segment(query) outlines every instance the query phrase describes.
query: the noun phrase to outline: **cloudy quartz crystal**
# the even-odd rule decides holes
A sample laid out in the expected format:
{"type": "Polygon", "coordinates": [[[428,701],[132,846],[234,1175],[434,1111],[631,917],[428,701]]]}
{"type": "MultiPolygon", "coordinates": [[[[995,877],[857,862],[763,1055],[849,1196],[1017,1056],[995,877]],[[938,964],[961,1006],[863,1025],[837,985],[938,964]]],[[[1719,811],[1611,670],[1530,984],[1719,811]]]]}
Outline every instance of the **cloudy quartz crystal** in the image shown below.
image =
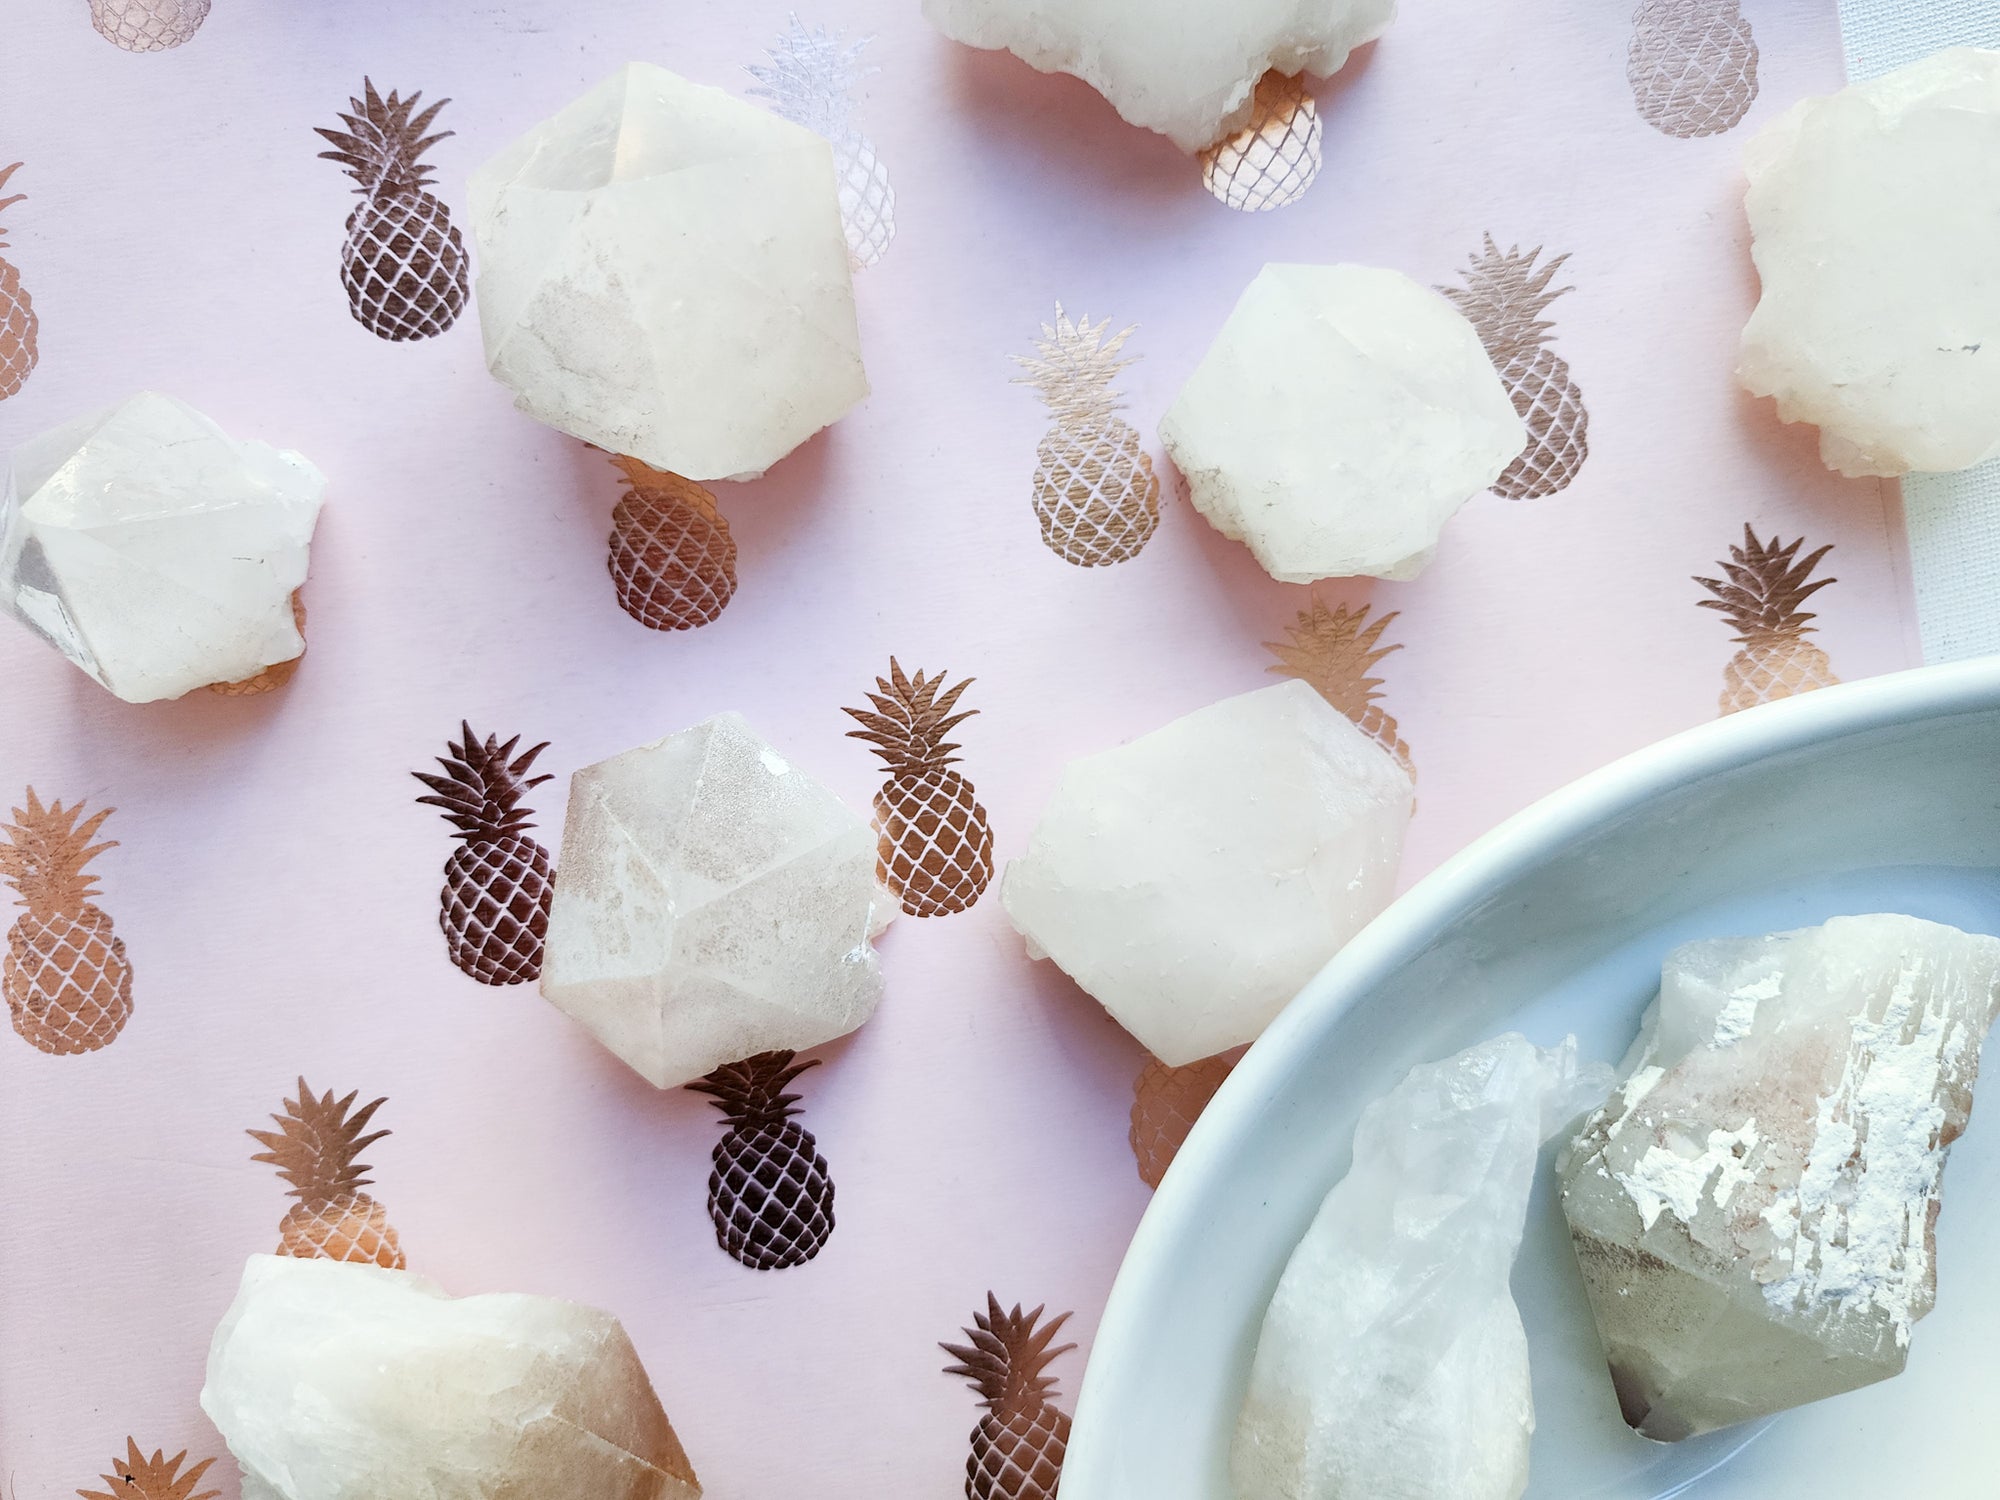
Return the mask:
{"type": "Polygon", "coordinates": [[[200,412],[170,396],[147,393],[22,443],[13,453],[0,508],[0,604],[104,687],[130,703],[173,698],[208,684],[240,682],[300,655],[304,647],[291,597],[302,584],[326,480],[303,456],[255,441],[236,442],[200,412]]]}
{"type": "Polygon", "coordinates": [[[635,62],[508,146],[475,173],[469,194],[480,255],[477,301],[488,366],[530,416],[608,449],[697,481],[758,475],[867,394],[831,147],[808,129],[655,66],[635,62]]]}
{"type": "Polygon", "coordinates": [[[1002,902],[1035,957],[1050,957],[1166,1065],[1179,1066],[1252,1040],[1313,974],[1391,899],[1412,801],[1411,779],[1391,756],[1304,683],[1293,681],[1211,704],[1119,748],[1070,762],[1031,835],[1027,853],[1007,866],[1002,902]]]}
{"type": "Polygon", "coordinates": [[[1395,271],[1364,267],[1273,264],[1264,268],[1243,295],[1162,422],[1160,435],[1198,510],[1225,536],[1242,541],[1275,579],[1298,583],[1343,576],[1412,577],[1429,561],[1443,525],[1467,500],[1492,484],[1526,446],[1527,432],[1471,323],[1444,297],[1395,271]]]}
{"type": "Polygon", "coordinates": [[[1669,1442],[1886,1379],[1904,1368],[1914,1325],[1935,1299],[1935,1226],[1948,1147],[1967,1125],[1983,1040],[2000,1002],[2000,941],[1905,916],[1874,914],[1763,938],[1695,942],[1672,952],[1621,1087],[1583,1126],[1564,1169],[1563,1206],[1625,1419],[1645,1436],[1669,1442]]]}

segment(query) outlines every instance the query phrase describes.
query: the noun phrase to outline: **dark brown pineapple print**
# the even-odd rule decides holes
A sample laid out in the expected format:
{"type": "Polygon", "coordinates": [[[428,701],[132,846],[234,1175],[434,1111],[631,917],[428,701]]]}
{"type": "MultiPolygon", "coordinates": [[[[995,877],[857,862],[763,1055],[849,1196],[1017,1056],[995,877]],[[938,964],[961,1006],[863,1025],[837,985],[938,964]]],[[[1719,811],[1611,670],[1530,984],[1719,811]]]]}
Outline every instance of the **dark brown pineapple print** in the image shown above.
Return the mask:
{"type": "Polygon", "coordinates": [[[1397,721],[1380,704],[1382,681],[1372,670],[1401,645],[1380,646],[1380,638],[1400,612],[1390,611],[1370,621],[1370,607],[1364,604],[1351,612],[1344,604],[1330,610],[1315,597],[1286,629],[1287,641],[1263,643],[1279,660],[1266,671],[1304,681],[1386,750],[1414,778],[1415,772],[1409,747],[1400,736],[1397,721]]]}
{"type": "Polygon", "coordinates": [[[627,488],[614,509],[607,562],[620,606],[643,625],[659,631],[687,630],[711,623],[723,612],[737,588],[737,545],[711,491],[693,481],[627,456],[614,456],[627,488]]]}
{"type": "Polygon", "coordinates": [[[988,885],[993,871],[991,829],[971,783],[955,770],[957,745],[945,737],[978,710],[953,713],[956,702],[974,679],[966,678],[946,690],[944,674],[907,676],[893,657],[889,678],[876,678],[878,691],[868,694],[874,710],[842,709],[864,727],[848,733],[871,744],[889,774],[874,800],[878,842],[878,878],[912,916],[958,913],[973,905],[988,885]]]}
{"type": "Polygon", "coordinates": [[[707,1204],[720,1247],[743,1264],[757,1270],[785,1269],[810,1261],[824,1247],[833,1232],[835,1188],[813,1134],[795,1121],[799,1096],[785,1090],[817,1061],[797,1063],[791,1050],[766,1052],[718,1069],[687,1088],[708,1096],[730,1125],[713,1151],[707,1204]]]}
{"type": "Polygon", "coordinates": [[[216,1488],[197,1492],[196,1487],[215,1460],[211,1458],[201,1460],[183,1472],[181,1468],[187,1457],[186,1449],[167,1459],[163,1449],[156,1449],[149,1459],[138,1447],[129,1435],[126,1457],[113,1460],[111,1473],[99,1475],[106,1489],[99,1491],[80,1489],[75,1493],[83,1500],[215,1500],[222,1492],[216,1488]]]}
{"type": "Polygon", "coordinates": [[[1071,1426],[1070,1417],[1052,1404],[1056,1380],[1045,1372],[1050,1362],[1076,1345],[1049,1346],[1070,1315],[1065,1312],[1041,1324],[1042,1307],[1024,1314],[1018,1304],[1006,1313],[989,1291],[986,1313],[975,1313],[975,1326],[965,1329],[969,1345],[941,1344],[956,1361],[944,1373],[965,1378],[979,1393],[986,1413],[972,1432],[965,1487],[966,1500],[1055,1500],[1071,1426]]]}
{"type": "Polygon", "coordinates": [[[402,1270],[406,1262],[395,1230],[388,1223],[384,1207],[361,1189],[370,1185],[369,1167],[358,1159],[361,1152],[390,1133],[387,1129],[364,1134],[383,1098],[354,1110],[355,1091],[337,1101],[330,1090],[317,1097],[301,1077],[296,1097],[285,1101],[283,1115],[272,1115],[277,1131],[252,1130],[245,1132],[266,1149],[251,1160],[276,1166],[297,1202],[283,1218],[277,1255],[371,1264],[402,1270]]]}
{"type": "Polygon", "coordinates": [[[1202,1112],[1233,1068],[1240,1053],[1233,1051],[1177,1067],[1167,1065],[1149,1054],[1135,1082],[1128,1138],[1142,1181],[1156,1190],[1202,1112]]]}
{"type": "Polygon", "coordinates": [[[448,743],[448,756],[438,758],[445,774],[413,772],[433,793],[415,800],[442,808],[460,843],[445,865],[439,919],[453,963],[469,976],[496,987],[538,979],[553,888],[553,866],[546,848],[527,835],[533,813],[519,804],[526,792],[552,778],[527,774],[547,742],[515,755],[518,735],[501,744],[493,734],[481,740],[462,722],[460,741],[448,743]]]}
{"type": "Polygon", "coordinates": [[[1741,648],[1728,664],[1719,705],[1723,716],[1757,705],[1836,684],[1839,680],[1825,651],[1807,637],[1815,632],[1815,614],[1802,606],[1818,590],[1838,581],[1831,577],[1814,579],[1811,575],[1833,546],[1826,544],[1800,558],[1803,536],[1783,545],[1776,534],[1766,544],[1746,522],[1742,547],[1730,546],[1728,558],[1717,563],[1725,578],[1695,577],[1711,597],[1697,601],[1698,606],[1721,612],[1736,632],[1733,638],[1741,648]]]}
{"type": "Polygon", "coordinates": [[[453,326],[468,296],[468,263],[462,240],[445,204],[431,190],[433,168],[421,160],[425,151],[454,132],[425,133],[448,100],[440,100],[413,115],[420,93],[403,100],[393,91],[384,99],[365,78],[363,98],[349,100],[352,112],[340,115],[346,130],[315,129],[337,149],[318,154],[343,165],[364,199],[349,216],[342,254],[342,279],[354,318],[380,339],[404,342],[434,336],[453,326]]]}
{"type": "Polygon", "coordinates": [[[15,1031],[41,1051],[61,1056],[99,1050],[115,1040],[132,1014],[132,969],[123,940],[115,935],[111,917],[95,904],[97,876],[85,872],[87,864],[117,841],[91,842],[114,810],[106,807],[84,819],[80,802],[66,809],[59,800],[45,807],[29,787],[24,808],[14,808],[12,825],[0,827],[0,879],[13,888],[26,912],[12,924],[0,976],[15,1031]]]}

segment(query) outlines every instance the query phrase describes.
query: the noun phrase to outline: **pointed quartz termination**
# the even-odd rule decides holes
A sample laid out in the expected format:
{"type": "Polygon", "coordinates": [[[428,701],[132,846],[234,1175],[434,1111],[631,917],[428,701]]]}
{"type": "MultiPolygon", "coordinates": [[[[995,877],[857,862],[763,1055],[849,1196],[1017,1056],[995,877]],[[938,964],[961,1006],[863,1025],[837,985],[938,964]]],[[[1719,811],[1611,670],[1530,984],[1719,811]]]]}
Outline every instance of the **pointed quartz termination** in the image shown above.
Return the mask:
{"type": "Polygon", "coordinates": [[[243,1500],[488,1500],[559,1495],[566,1500],[697,1500],[701,1487],[628,1337],[613,1315],[556,1298],[504,1293],[453,1299],[425,1278],[380,1267],[258,1255],[248,1259],[236,1299],[215,1331],[200,1401],[243,1470],[243,1500]]]}
{"type": "Polygon", "coordinates": [[[1936,1225],[1946,1150],[1967,1124],[1983,1039],[2000,1003],[2000,941],[1905,916],[1872,914],[1763,938],[1694,942],[1671,953],[1622,1086],[1584,1125],[1563,1168],[1563,1205],[1625,1419],[1644,1436],[1670,1442],[1892,1377],[1904,1367],[1913,1324],[1933,1305],[1936,1225]]]}
{"type": "Polygon", "coordinates": [[[1534,1427],[1526,1335],[1509,1286],[1542,1141],[1604,1095],[1613,1075],[1603,1064],[1578,1067],[1574,1038],[1546,1051],[1510,1033],[1411,1072],[1399,1086],[1363,1109],[1354,1137],[1352,1167],[1328,1196],[1284,1271],[1264,1323],[1232,1452],[1233,1500],[1516,1500],[1527,1484],[1529,1439],[1534,1427]]]}

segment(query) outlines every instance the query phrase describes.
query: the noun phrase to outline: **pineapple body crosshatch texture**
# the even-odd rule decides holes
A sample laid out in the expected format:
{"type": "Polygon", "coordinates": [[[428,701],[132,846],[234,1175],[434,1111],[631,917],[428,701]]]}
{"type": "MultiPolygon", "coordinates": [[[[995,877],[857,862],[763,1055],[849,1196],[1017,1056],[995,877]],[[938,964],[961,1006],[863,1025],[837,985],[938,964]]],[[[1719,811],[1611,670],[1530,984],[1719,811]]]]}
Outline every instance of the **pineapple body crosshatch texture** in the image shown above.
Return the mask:
{"type": "Polygon", "coordinates": [[[1915,661],[1893,490],[1827,475],[1811,438],[1734,392],[1728,367],[1752,295],[1735,164],[1744,140],[1792,99],[1839,83],[1839,40],[1820,0],[1741,0],[1757,49],[1758,94],[1728,130],[1671,136],[1641,116],[1628,72],[1636,4],[1414,4],[1338,81],[1312,84],[1321,166],[1294,202],[1241,212],[1204,186],[1202,162],[1124,124],[1084,85],[944,42],[906,0],[636,7],[619,0],[508,0],[492,7],[103,4],[202,19],[179,45],[135,53],[98,34],[89,4],[30,0],[8,22],[25,58],[0,106],[3,213],[0,330],[34,321],[34,368],[0,407],[3,448],[143,387],[172,391],[238,434],[308,453],[330,481],[304,597],[312,645],[287,682],[259,694],[120,705],[9,620],[0,619],[0,808],[101,812],[89,926],[109,1044],[58,1053],[0,1026],[0,1162],[11,1218],[0,1256],[0,1449],[21,1496],[101,1490],[114,1463],[217,1459],[193,1488],[236,1500],[234,1467],[195,1402],[209,1338],[249,1254],[273,1251],[302,1197],[246,1130],[329,1143],[292,1238],[407,1261],[454,1294],[530,1290],[615,1311],[712,1493],[858,1500],[963,1494],[969,1473],[1050,1475],[1113,1275],[1158,1174],[1227,1061],[1172,1079],[1011,930],[998,894],[1067,760],[1125,743],[1209,702],[1301,675],[1420,777],[1405,884],[1535,798],[1623,753],[1719,715],[1743,630],[1700,602],[1747,539],[1821,556],[1802,640],[1848,681],[1915,661]],[[355,318],[340,264],[359,184],[319,154],[367,85],[436,115],[421,159],[478,275],[465,183],[478,163],[633,58],[771,108],[750,70],[822,32],[841,53],[850,112],[894,194],[894,238],[853,280],[871,397],[758,480],[672,487],[525,419],[485,371],[474,302],[427,338],[382,339],[355,318]],[[559,861],[571,775],[732,709],[867,823],[883,807],[890,868],[933,875],[878,943],[886,996],[860,1032],[797,1057],[796,1115],[648,1085],[538,995],[535,922],[559,861]],[[1160,416],[1264,263],[1350,261],[1462,288],[1491,237],[1515,310],[1522,393],[1552,415],[1540,494],[1475,496],[1416,581],[1281,586],[1189,509],[1157,436],[1160,416]],[[1021,361],[1060,343],[1067,320],[1124,340],[1109,418],[1068,438],[1021,361]],[[1002,1321],[1046,1398],[986,1401],[996,1368],[944,1375],[982,1319],[1002,1321]],[[845,708],[921,721],[964,681],[943,767],[914,739],[888,764],[845,708]],[[1044,540],[1103,538],[1119,560],[1082,566],[1044,540]],[[800,1187],[788,1204],[749,1186],[773,1166],[800,1187]]]}

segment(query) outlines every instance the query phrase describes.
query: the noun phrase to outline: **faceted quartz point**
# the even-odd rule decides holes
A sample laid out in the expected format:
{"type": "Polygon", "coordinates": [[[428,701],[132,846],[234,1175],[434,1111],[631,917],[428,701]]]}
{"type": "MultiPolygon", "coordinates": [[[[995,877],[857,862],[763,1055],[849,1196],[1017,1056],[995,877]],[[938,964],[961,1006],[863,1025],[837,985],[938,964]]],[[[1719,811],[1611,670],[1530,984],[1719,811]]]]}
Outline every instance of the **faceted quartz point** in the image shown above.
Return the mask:
{"type": "Polygon", "coordinates": [[[1516,1500],[1526,1487],[1534,1419],[1526,1335],[1509,1286],[1542,1141],[1605,1094],[1613,1075],[1605,1065],[1578,1066],[1574,1038],[1546,1051],[1511,1033],[1411,1072],[1400,1085],[1364,1109],[1355,1130],[1352,1168],[1332,1190],[1283,1273],[1262,1329],[1232,1452],[1233,1500],[1516,1500]]]}
{"type": "Polygon", "coordinates": [[[243,1470],[243,1500],[511,1500],[515,1497],[562,1496],[567,1500],[695,1500],[702,1490],[625,1330],[611,1314],[554,1298],[506,1293],[453,1299],[425,1278],[368,1265],[257,1255],[247,1262],[237,1296],[214,1334],[200,1401],[243,1470]]]}
{"type": "Polygon", "coordinates": [[[1210,704],[1124,746],[1070,762],[1030,838],[1028,852],[1006,868],[1002,902],[1034,957],[1050,957],[1166,1065],[1181,1066],[1252,1040],[1313,974],[1390,900],[1412,804],[1411,778],[1391,756],[1304,682],[1292,681],[1210,704]]]}
{"type": "Polygon", "coordinates": [[[1395,271],[1356,266],[1267,265],[1247,289],[1161,424],[1162,442],[1188,484],[1192,503],[1223,535],[1244,542],[1272,577],[1295,584],[1339,576],[1414,577],[1429,560],[1441,529],[1464,502],[1493,483],[1526,446],[1528,435],[1473,325],[1445,298],[1395,271]]]}
{"type": "Polygon", "coordinates": [[[193,407],[167,396],[144,392],[112,408],[30,439],[14,451],[0,510],[0,604],[117,697],[136,703],[173,698],[205,685],[239,683],[303,653],[292,597],[307,577],[309,547],[326,483],[319,471],[301,455],[254,441],[235,442],[193,407]]]}
{"type": "Polygon", "coordinates": [[[2000,51],[1947,50],[1831,96],[1805,100],[1769,125],[1746,149],[1747,207],[1763,294],[1744,331],[1738,375],[1751,394],[1776,397],[1781,419],[1818,424],[1826,465],[1854,477],[1965,469],[2000,453],[2000,229],[2000,51]]]}
{"type": "Polygon", "coordinates": [[[826,141],[801,126],[654,66],[634,63],[520,138],[474,173],[469,194],[480,255],[477,300],[488,366],[530,416],[601,446],[694,481],[746,477],[765,470],[867,395],[832,153],[826,141]]]}
{"type": "Polygon", "coordinates": [[[740,715],[727,713],[663,740],[581,769],[573,778],[540,979],[543,994],[658,1088],[679,1086],[758,1053],[814,1047],[857,1029],[874,1011],[884,987],[870,936],[895,905],[875,885],[876,836],[870,825],[754,733],[740,715]]]}
{"type": "Polygon", "coordinates": [[[1186,152],[1200,151],[1248,122],[1256,84],[1267,73],[1331,75],[1343,66],[1353,49],[1382,35],[1395,15],[1395,0],[1161,0],[924,0],[924,13],[947,37],[976,47],[1011,51],[1040,71],[1073,74],[1100,92],[1126,121],[1165,134],[1186,152]]]}
{"type": "Polygon", "coordinates": [[[1671,953],[1621,1086],[1578,1134],[1563,1170],[1563,1205],[1625,1419],[1644,1436],[1669,1442],[1862,1386],[1902,1371],[1914,1323],[1933,1305],[1936,1221],[1947,1147],[1966,1127],[1983,1039],[2000,1003],[2000,941],[1905,916],[1873,914],[1763,938],[1695,942],[1671,953]]]}

